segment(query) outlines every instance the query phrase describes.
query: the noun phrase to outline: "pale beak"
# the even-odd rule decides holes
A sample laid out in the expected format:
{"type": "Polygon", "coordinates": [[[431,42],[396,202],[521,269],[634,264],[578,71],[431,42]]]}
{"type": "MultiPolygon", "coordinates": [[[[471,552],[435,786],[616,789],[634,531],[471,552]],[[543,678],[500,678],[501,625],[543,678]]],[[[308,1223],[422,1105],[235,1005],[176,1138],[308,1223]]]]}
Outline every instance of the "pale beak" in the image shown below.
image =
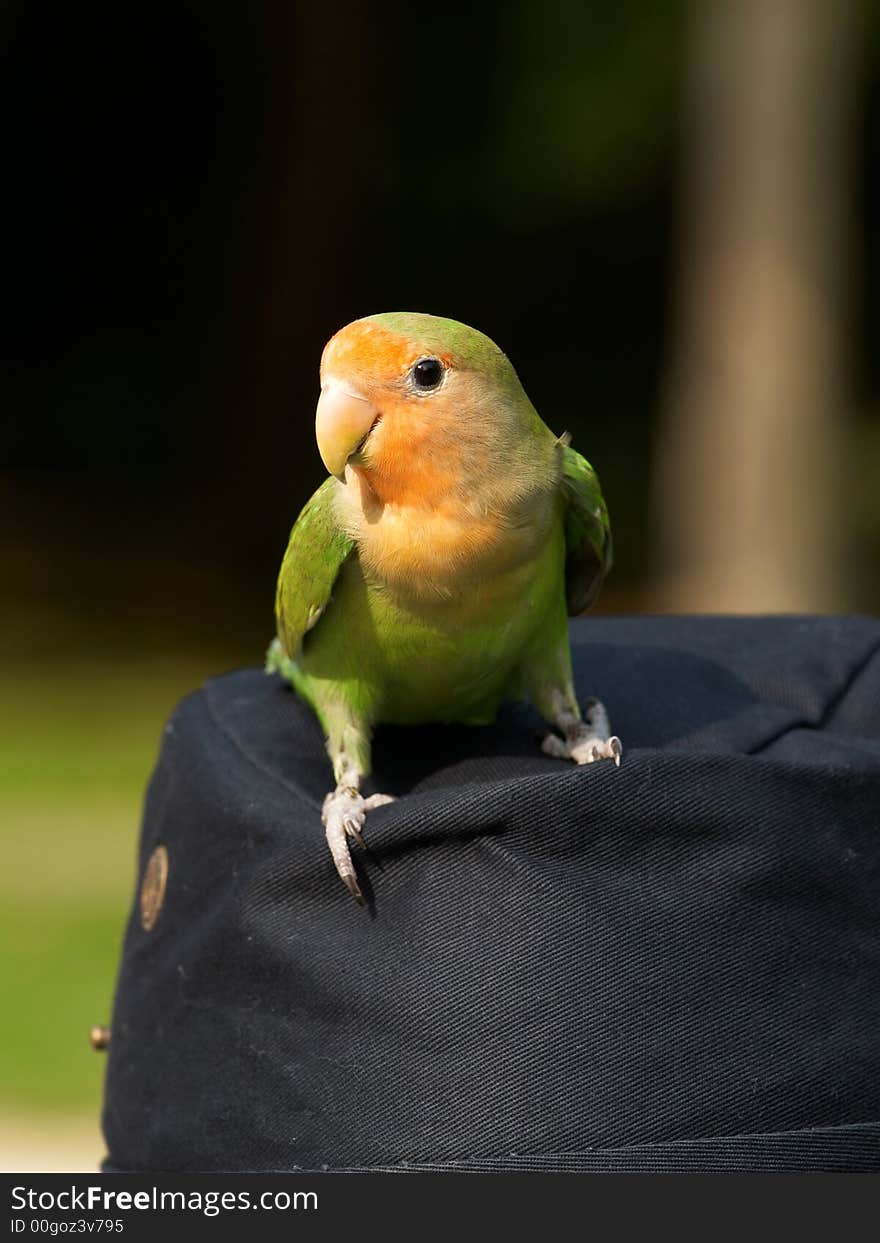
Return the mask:
{"type": "Polygon", "coordinates": [[[349,393],[334,385],[322,390],[316,409],[316,436],[320,455],[328,472],[344,482],[346,462],[359,449],[379,416],[376,408],[367,400],[349,393]]]}

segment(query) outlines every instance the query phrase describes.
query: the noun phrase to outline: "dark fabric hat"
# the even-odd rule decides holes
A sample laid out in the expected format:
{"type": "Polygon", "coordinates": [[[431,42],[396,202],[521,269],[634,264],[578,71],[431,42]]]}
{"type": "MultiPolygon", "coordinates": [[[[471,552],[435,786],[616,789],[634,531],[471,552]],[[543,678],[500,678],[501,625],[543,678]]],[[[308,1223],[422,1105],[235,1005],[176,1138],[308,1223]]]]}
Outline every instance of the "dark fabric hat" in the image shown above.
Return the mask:
{"type": "Polygon", "coordinates": [[[576,621],[572,632],[579,694],[601,696],[626,749],[620,769],[606,762],[579,769],[538,753],[536,717],[517,707],[493,727],[379,729],[371,788],[405,796],[367,817],[368,855],[356,851],[370,906],[358,909],[335,874],[323,837],[319,808],[332,780],[317,721],[280,680],[250,669],[215,679],[180,705],[167,726],[146,803],[135,902],[127,930],[114,1010],[103,1119],[109,1168],[146,1171],[348,1169],[633,1170],[880,1169],[880,621],[857,619],[654,619],[576,621]]]}

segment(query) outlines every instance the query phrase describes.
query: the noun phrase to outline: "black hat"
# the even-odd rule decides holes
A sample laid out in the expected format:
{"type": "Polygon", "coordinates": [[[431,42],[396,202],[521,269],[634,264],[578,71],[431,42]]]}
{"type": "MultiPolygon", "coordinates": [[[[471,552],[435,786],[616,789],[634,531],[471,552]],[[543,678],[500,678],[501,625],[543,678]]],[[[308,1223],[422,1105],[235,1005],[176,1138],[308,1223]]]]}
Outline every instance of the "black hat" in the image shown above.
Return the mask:
{"type": "Polygon", "coordinates": [[[539,754],[537,722],[525,709],[510,709],[494,727],[379,729],[371,789],[404,796],[367,817],[367,853],[354,848],[368,906],[357,907],[336,875],[322,835],[321,804],[333,781],[316,719],[281,680],[252,669],[217,678],[182,703],[168,724],[146,802],[137,889],[125,941],[112,1024],[104,1115],[108,1169],[148,1171],[282,1171],[332,1169],[645,1170],[880,1169],[880,622],[867,619],[656,619],[576,621],[573,643],[578,690],[602,697],[625,747],[621,768],[604,761],[581,768],[539,754]]]}

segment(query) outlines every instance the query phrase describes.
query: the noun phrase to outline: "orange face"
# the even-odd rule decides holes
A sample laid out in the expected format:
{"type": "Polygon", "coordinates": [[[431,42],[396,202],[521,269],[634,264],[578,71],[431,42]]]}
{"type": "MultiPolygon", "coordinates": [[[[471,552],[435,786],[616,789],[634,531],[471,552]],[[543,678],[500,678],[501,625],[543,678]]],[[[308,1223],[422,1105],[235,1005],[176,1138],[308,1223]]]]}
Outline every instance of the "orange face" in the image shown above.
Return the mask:
{"type": "Polygon", "coordinates": [[[347,465],[363,479],[381,501],[406,501],[421,496],[442,496],[461,478],[463,454],[486,437],[467,433],[467,410],[473,400],[474,375],[460,365],[453,352],[366,319],[347,325],[332,338],[325,349],[321,366],[322,391],[316,415],[316,433],[321,456],[329,472],[344,480],[347,465]]]}

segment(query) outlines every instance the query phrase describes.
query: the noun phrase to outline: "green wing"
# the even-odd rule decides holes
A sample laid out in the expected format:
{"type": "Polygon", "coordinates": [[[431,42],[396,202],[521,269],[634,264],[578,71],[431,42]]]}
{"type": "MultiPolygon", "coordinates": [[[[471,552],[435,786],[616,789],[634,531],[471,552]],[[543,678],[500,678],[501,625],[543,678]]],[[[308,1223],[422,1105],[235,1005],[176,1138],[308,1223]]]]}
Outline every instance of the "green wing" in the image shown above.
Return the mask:
{"type": "Polygon", "coordinates": [[[276,600],[277,641],[268,649],[267,668],[287,675],[290,662],[297,660],[305,635],[317,622],[328,605],[339,571],[353,550],[354,542],[340,529],[334,513],[333,500],[334,479],[328,478],[307,502],[293,527],[278,577],[276,600]]]}
{"type": "Polygon", "coordinates": [[[597,475],[590,464],[572,448],[562,443],[563,467],[561,487],[565,508],[566,569],[566,593],[569,616],[577,616],[593,605],[597,598],[605,576],[612,564],[612,544],[609,517],[597,475]]]}

